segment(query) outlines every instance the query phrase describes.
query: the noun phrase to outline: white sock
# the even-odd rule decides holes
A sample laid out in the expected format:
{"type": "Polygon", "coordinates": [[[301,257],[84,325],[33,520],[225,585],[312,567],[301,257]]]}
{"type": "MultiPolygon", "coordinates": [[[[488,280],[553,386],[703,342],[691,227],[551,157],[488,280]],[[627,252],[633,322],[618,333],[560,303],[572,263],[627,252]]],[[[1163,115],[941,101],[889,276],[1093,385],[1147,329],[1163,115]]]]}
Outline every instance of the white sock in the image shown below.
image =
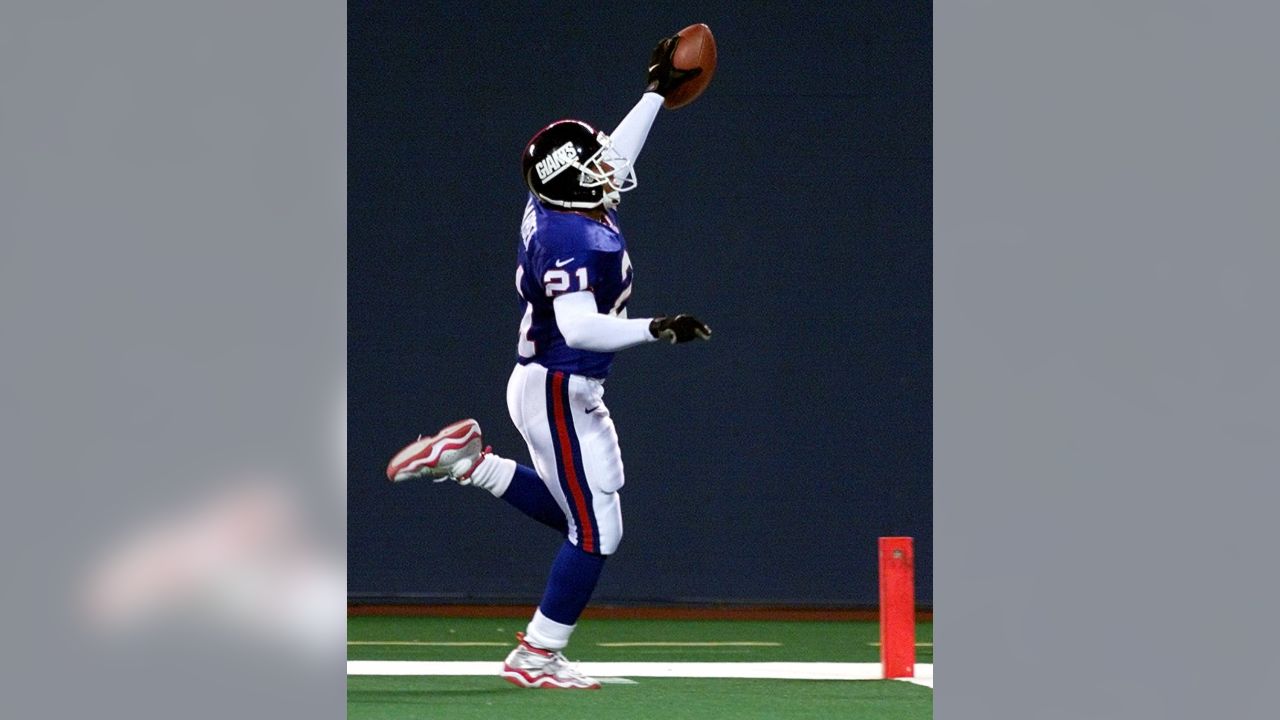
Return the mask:
{"type": "Polygon", "coordinates": [[[471,474],[469,484],[486,489],[496,497],[501,497],[507,490],[514,476],[517,465],[515,461],[497,456],[489,453],[480,463],[471,474]]]}
{"type": "Polygon", "coordinates": [[[527,628],[525,634],[525,641],[536,647],[553,651],[563,650],[568,644],[570,637],[576,626],[558,623],[546,617],[537,609],[527,628]]]}
{"type": "Polygon", "coordinates": [[[630,160],[627,171],[618,173],[614,180],[615,185],[621,185],[636,163],[656,116],[662,107],[663,97],[655,93],[645,93],[640,100],[610,135],[614,150],[630,160]]]}

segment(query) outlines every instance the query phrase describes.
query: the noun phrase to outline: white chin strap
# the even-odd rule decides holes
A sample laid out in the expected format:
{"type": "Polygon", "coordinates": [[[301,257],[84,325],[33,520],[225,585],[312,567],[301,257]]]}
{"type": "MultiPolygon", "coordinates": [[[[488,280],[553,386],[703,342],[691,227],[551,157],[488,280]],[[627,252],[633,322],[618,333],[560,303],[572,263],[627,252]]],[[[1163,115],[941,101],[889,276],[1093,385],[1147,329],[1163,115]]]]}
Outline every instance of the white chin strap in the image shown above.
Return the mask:
{"type": "Polygon", "coordinates": [[[619,205],[621,197],[620,192],[615,190],[604,191],[602,198],[601,205],[607,209],[614,209],[619,205]]]}

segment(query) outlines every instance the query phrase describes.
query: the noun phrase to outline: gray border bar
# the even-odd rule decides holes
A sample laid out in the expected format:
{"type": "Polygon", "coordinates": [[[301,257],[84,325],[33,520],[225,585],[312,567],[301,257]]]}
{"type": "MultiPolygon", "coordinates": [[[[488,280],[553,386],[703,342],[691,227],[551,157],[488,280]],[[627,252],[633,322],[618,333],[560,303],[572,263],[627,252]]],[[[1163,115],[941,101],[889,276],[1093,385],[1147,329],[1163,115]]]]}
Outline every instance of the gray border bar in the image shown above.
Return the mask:
{"type": "Polygon", "coordinates": [[[6,715],[12,717],[181,718],[344,717],[342,400],[345,387],[345,5],[315,1],[185,3],[128,1],[108,3],[6,2],[0,26],[0,452],[5,459],[6,500],[0,509],[5,578],[6,715]],[[128,546],[183,547],[203,517],[229,531],[230,506],[268,508],[247,489],[271,487],[298,522],[292,531],[274,514],[254,550],[220,571],[191,551],[180,566],[207,573],[184,594],[154,589],[146,595],[163,603],[111,633],[92,612],[91,588],[128,546]],[[274,553],[313,560],[323,569],[306,585],[287,583],[296,620],[265,624],[254,581],[274,582],[282,573],[249,574],[257,561],[274,553]]]}
{"type": "Polygon", "coordinates": [[[1242,2],[1031,3],[993,1],[936,3],[935,9],[935,452],[937,657],[943,680],[936,703],[939,718],[1141,718],[1261,717],[1276,714],[1264,694],[1275,663],[1271,610],[1278,589],[1270,551],[1277,489],[1280,386],[1275,310],[1280,305],[1276,209],[1280,96],[1275,89],[1277,6],[1242,2]]]}

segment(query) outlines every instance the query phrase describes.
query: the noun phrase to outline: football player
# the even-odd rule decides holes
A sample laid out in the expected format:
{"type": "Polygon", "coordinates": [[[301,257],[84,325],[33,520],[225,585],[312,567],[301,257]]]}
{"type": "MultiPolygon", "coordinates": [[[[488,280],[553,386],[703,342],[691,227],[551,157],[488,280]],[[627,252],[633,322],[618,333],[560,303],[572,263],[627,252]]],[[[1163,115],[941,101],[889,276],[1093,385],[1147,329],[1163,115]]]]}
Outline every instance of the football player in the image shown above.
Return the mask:
{"type": "Polygon", "coordinates": [[[633,269],[616,211],[622,193],[637,187],[634,166],[666,94],[695,74],[673,68],[671,58],[679,38],[671,36],[655,47],[643,97],[610,135],[578,120],[558,120],[535,134],[524,150],[522,166],[529,195],[522,222],[515,283],[525,307],[518,338],[518,360],[506,388],[509,414],[528,445],[533,467],[520,465],[485,448],[477,421],[465,419],[406,447],[391,460],[386,473],[394,481],[425,477],[483,488],[566,537],[552,565],[549,580],[536,612],[503,664],[502,677],[521,687],[595,689],[600,683],[574,669],[562,654],[596,585],[607,557],[618,548],[623,532],[619,492],[625,482],[616,429],[602,397],[615,352],[657,340],[679,343],[711,337],[710,327],[689,314],[629,319],[626,307],[632,296],[633,269]]]}

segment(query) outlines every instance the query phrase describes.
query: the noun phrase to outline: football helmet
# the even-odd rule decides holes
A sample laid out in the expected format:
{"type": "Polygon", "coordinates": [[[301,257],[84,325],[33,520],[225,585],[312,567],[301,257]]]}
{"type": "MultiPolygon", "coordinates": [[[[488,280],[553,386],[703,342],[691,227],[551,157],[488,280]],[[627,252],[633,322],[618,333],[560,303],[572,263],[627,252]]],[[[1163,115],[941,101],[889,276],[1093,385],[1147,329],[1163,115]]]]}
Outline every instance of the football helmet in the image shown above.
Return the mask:
{"type": "Polygon", "coordinates": [[[637,182],[629,160],[614,151],[608,135],[579,120],[560,120],[540,130],[529,142],[522,156],[523,177],[530,191],[542,202],[560,208],[570,209],[615,208],[620,201],[620,193],[635,188],[637,182]]]}

